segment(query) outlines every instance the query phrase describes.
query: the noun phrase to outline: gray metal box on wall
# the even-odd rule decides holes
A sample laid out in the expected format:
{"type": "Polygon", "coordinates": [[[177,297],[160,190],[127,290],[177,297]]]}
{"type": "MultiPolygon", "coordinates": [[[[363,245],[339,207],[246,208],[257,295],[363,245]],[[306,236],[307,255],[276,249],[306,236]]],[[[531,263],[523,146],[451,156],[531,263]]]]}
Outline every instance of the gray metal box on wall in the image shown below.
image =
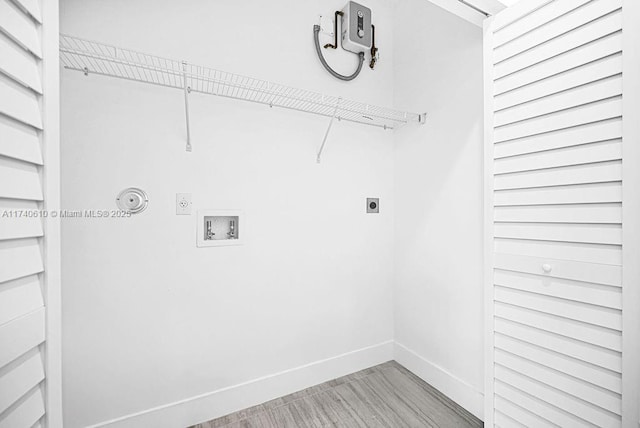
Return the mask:
{"type": "Polygon", "coordinates": [[[342,23],[342,46],[345,50],[356,53],[364,52],[371,48],[372,42],[371,13],[371,9],[350,0],[343,10],[342,23]]]}
{"type": "Polygon", "coordinates": [[[379,213],[379,198],[367,198],[367,213],[379,213]]]}

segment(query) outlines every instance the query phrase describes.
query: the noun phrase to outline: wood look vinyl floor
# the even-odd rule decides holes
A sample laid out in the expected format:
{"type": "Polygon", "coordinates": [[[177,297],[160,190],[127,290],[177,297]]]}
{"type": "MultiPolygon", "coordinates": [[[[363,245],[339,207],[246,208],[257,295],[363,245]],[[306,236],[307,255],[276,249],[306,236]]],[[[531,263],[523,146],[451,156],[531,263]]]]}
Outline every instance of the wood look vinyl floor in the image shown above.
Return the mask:
{"type": "Polygon", "coordinates": [[[482,427],[484,423],[437,390],[394,361],[386,363],[294,393],[214,420],[196,425],[195,428],[306,428],[329,427],[351,428],[372,427],[398,428],[439,427],[482,427]]]}

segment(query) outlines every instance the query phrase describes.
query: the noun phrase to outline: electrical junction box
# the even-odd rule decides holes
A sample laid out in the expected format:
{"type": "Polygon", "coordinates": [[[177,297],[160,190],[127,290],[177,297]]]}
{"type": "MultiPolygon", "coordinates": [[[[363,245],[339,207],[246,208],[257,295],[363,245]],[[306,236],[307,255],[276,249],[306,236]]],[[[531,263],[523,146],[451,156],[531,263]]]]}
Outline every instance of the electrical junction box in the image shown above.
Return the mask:
{"type": "Polygon", "coordinates": [[[367,198],[367,213],[379,213],[379,198],[367,198]]]}
{"type": "Polygon", "coordinates": [[[355,53],[365,52],[370,49],[372,44],[371,9],[368,8],[353,1],[349,1],[343,10],[342,21],[342,47],[346,50],[355,53]]]}

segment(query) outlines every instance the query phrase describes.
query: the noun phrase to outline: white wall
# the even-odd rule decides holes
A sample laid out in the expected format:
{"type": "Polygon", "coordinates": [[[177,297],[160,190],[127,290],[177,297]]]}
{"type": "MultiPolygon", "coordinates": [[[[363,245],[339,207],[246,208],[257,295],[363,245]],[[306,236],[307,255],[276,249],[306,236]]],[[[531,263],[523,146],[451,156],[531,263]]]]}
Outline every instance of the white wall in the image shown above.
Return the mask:
{"type": "MultiPolygon", "coordinates": [[[[217,1],[69,0],[61,1],[61,29],[64,33],[327,93],[429,113],[427,126],[403,128],[394,134],[342,122],[333,127],[321,166],[315,164],[315,154],[328,120],[194,93],[191,97],[193,153],[186,153],[182,92],[66,71],[62,72],[62,202],[65,209],[112,209],[117,192],[130,185],[144,188],[152,199],[148,211],[127,220],[67,219],[63,221],[63,335],[65,427],[79,427],[121,418],[119,426],[184,425],[213,417],[392,358],[391,340],[396,339],[395,358],[476,414],[481,415],[482,366],[482,134],[481,30],[423,0],[371,1],[382,58],[375,72],[365,69],[357,80],[348,84],[331,78],[320,66],[312,46],[312,27],[319,13],[329,14],[344,4],[342,0],[217,1]],[[195,216],[175,216],[175,192],[192,192],[195,209],[243,209],[247,216],[247,244],[241,247],[195,248],[195,216]],[[381,215],[365,215],[363,202],[367,196],[381,197],[381,215]]],[[[327,53],[346,74],[354,64],[354,57],[339,51],[327,53]]]]}
{"type": "Polygon", "coordinates": [[[411,110],[422,109],[428,112],[427,124],[416,131],[408,128],[396,132],[395,169],[395,276],[394,301],[396,359],[478,416],[482,413],[483,368],[482,265],[482,35],[481,29],[423,0],[404,0],[398,4],[395,15],[394,55],[395,104],[411,110]]]}
{"type": "MultiPolygon", "coordinates": [[[[393,337],[392,299],[393,253],[393,133],[340,122],[332,130],[321,166],[315,164],[315,154],[327,125],[326,119],[203,95],[191,95],[193,153],[186,153],[182,92],[74,72],[62,71],[62,202],[65,209],[113,209],[115,196],[125,187],[138,186],[149,192],[150,204],[146,212],[127,220],[67,219],[63,221],[63,337],[65,426],[73,428],[111,420],[368,347],[373,347],[301,380],[286,382],[264,393],[278,395],[392,358],[389,342],[393,337]],[[195,209],[243,209],[247,215],[246,246],[196,249],[196,216],[175,216],[175,193],[192,192],[195,209]],[[381,215],[365,215],[365,197],[381,197],[381,215]]],[[[347,84],[330,77],[317,62],[312,42],[312,27],[319,13],[332,13],[344,1],[251,1],[65,0],[61,2],[61,32],[284,83],[388,106],[393,100],[392,3],[371,0],[382,59],[375,73],[366,68],[355,82],[347,84]]],[[[253,404],[246,395],[230,404],[207,407],[200,415],[205,418],[253,404]]],[[[155,426],[193,422],[194,413],[155,426]]],[[[346,73],[356,58],[343,52],[346,73]]],[[[142,418],[137,426],[151,426],[142,418]]]]}

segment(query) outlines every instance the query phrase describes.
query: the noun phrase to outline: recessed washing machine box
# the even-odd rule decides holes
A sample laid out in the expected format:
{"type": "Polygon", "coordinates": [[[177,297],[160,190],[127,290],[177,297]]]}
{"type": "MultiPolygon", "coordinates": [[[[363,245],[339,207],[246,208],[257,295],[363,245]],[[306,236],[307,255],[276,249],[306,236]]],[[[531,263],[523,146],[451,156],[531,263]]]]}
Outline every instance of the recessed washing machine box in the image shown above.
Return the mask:
{"type": "Polygon", "coordinates": [[[349,1],[343,10],[342,21],[342,46],[345,50],[356,53],[365,52],[371,48],[372,42],[372,28],[371,9],[353,1],[349,1]]]}
{"type": "Polygon", "coordinates": [[[205,210],[203,211],[198,211],[197,238],[197,247],[205,247],[239,245],[243,244],[244,240],[244,217],[241,211],[235,210],[205,210]]]}

